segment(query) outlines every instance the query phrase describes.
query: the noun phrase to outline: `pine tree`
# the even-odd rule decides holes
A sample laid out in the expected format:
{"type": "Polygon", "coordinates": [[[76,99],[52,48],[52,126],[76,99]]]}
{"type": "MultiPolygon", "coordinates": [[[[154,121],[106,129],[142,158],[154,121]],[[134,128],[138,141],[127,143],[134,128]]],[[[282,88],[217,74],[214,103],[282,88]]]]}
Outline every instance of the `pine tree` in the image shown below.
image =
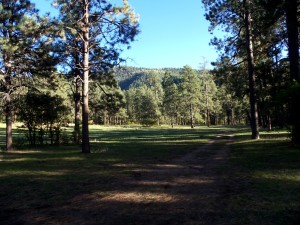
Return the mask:
{"type": "Polygon", "coordinates": [[[206,70],[202,70],[200,74],[200,77],[201,85],[203,88],[203,94],[204,100],[205,100],[203,109],[201,110],[205,116],[205,122],[208,127],[212,124],[211,123],[210,119],[212,115],[218,113],[220,106],[219,100],[217,97],[217,92],[218,90],[216,85],[210,72],[206,70]]]}
{"type": "Polygon", "coordinates": [[[255,8],[256,4],[251,0],[236,1],[232,0],[213,1],[207,0],[201,0],[205,6],[207,11],[206,18],[210,21],[211,25],[210,30],[212,31],[218,26],[222,27],[229,35],[225,36],[224,40],[219,40],[215,37],[212,41],[212,44],[216,46],[218,50],[223,51],[223,57],[230,55],[233,63],[238,64],[242,63],[247,60],[248,80],[250,109],[250,121],[253,139],[259,139],[258,111],[257,108],[256,84],[255,58],[254,53],[255,43],[253,31],[254,25],[254,17],[253,13],[259,11],[255,8]]]}
{"type": "Polygon", "coordinates": [[[180,89],[180,95],[181,101],[183,108],[183,110],[188,110],[191,128],[194,128],[195,124],[194,122],[195,115],[199,110],[202,97],[202,89],[199,77],[198,77],[193,69],[189,66],[184,66],[184,67],[181,72],[181,81],[179,91],[180,89]]]}
{"type": "Polygon", "coordinates": [[[26,84],[27,80],[32,78],[36,74],[45,75],[53,70],[52,64],[53,60],[46,49],[47,47],[43,40],[45,38],[47,23],[47,18],[42,18],[38,16],[38,12],[30,2],[29,0],[11,1],[0,1],[0,58],[1,80],[0,84],[1,92],[4,97],[4,109],[6,120],[6,150],[8,151],[12,149],[12,124],[14,104],[14,96],[20,88],[26,84]],[[42,66],[44,66],[43,71],[39,71],[42,66]],[[49,61],[45,63],[48,59],[49,61]]]}
{"type": "Polygon", "coordinates": [[[178,88],[174,81],[174,79],[171,75],[171,73],[167,71],[164,76],[163,79],[162,85],[164,90],[163,107],[163,111],[165,115],[166,116],[170,118],[172,127],[174,126],[174,120],[177,115],[177,113],[179,106],[179,97],[178,88]]]}
{"type": "Polygon", "coordinates": [[[300,111],[298,106],[299,92],[300,75],[299,70],[299,59],[300,61],[299,52],[299,5],[300,7],[299,1],[295,0],[268,0],[259,2],[264,8],[266,12],[265,21],[266,19],[266,27],[271,27],[275,24],[279,22],[284,18],[285,24],[284,22],[283,35],[287,37],[287,45],[289,66],[289,70],[291,85],[290,84],[291,94],[289,104],[289,117],[290,123],[292,127],[291,131],[292,135],[292,142],[296,144],[300,144],[300,120],[299,115],[300,111]]]}
{"type": "Polygon", "coordinates": [[[65,33],[71,33],[71,39],[64,43],[68,46],[69,51],[75,51],[79,53],[79,64],[77,66],[80,70],[82,110],[82,153],[90,153],[89,134],[89,128],[88,124],[89,116],[89,86],[90,78],[93,74],[102,71],[106,72],[119,62],[119,53],[122,49],[117,46],[129,45],[138,32],[138,28],[137,17],[129,5],[127,0],[123,1],[123,6],[119,7],[113,6],[105,0],[82,0],[78,1],[72,0],[56,0],[55,4],[60,10],[62,21],[62,25],[65,33]],[[79,43],[77,48],[72,44],[79,43]]]}

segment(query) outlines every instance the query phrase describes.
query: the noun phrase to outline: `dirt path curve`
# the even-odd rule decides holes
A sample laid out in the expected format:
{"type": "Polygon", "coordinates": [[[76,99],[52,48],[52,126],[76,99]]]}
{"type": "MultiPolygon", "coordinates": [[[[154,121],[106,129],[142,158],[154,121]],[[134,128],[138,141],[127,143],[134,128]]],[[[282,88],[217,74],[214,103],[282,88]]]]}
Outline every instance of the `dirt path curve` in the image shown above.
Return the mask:
{"type": "Polygon", "coordinates": [[[75,199],[67,209],[75,212],[70,223],[75,224],[93,224],[150,225],[185,224],[189,225],[194,224],[207,224],[211,225],[226,224],[224,220],[223,210],[225,206],[222,201],[226,184],[225,174],[232,136],[220,134],[207,144],[184,156],[167,163],[145,165],[141,167],[134,167],[131,171],[131,175],[122,180],[115,183],[116,190],[107,196],[102,196],[95,193],[75,199]]]}

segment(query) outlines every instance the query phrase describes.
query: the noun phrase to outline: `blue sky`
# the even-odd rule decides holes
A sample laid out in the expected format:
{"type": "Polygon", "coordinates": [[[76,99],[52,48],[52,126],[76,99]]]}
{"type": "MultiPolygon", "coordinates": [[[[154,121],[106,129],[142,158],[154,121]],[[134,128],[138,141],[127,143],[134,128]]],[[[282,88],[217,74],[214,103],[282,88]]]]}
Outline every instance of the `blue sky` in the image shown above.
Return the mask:
{"type": "MultiPolygon", "coordinates": [[[[140,28],[141,32],[136,39],[131,45],[131,49],[123,51],[122,57],[128,58],[127,65],[131,66],[153,68],[158,68],[171,67],[180,68],[185,65],[189,65],[196,69],[198,69],[203,60],[208,61],[208,67],[210,67],[210,62],[216,60],[217,54],[213,46],[209,46],[209,40],[213,37],[208,31],[209,24],[204,17],[204,10],[200,0],[187,0],[183,1],[175,0],[129,0],[130,5],[134,8],[135,12],[139,14],[140,18],[140,28]]],[[[41,13],[48,11],[53,11],[50,5],[53,0],[32,0],[41,11],[41,13]]],[[[112,2],[120,2],[120,0],[112,0],[112,2]]]]}

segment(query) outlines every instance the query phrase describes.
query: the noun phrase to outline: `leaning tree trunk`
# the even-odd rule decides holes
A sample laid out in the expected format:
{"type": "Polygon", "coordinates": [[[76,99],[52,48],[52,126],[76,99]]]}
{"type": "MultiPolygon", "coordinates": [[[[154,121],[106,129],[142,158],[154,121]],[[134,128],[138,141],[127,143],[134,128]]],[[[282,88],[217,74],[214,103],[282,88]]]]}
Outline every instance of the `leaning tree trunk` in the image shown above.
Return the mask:
{"type": "Polygon", "coordinates": [[[84,4],[83,15],[84,15],[83,22],[83,49],[82,47],[83,60],[82,64],[83,70],[83,74],[82,95],[82,152],[85,153],[90,153],[89,132],[89,126],[88,122],[89,116],[89,99],[88,95],[89,89],[89,0],[84,0],[84,4]]]}
{"type": "Polygon", "coordinates": [[[255,78],[254,61],[253,46],[252,25],[251,20],[252,20],[250,11],[249,6],[249,2],[248,0],[244,0],[245,18],[246,40],[247,57],[248,67],[249,90],[249,92],[250,98],[249,96],[250,104],[250,119],[252,134],[252,139],[259,139],[259,132],[258,117],[257,104],[255,86],[255,78]]]}

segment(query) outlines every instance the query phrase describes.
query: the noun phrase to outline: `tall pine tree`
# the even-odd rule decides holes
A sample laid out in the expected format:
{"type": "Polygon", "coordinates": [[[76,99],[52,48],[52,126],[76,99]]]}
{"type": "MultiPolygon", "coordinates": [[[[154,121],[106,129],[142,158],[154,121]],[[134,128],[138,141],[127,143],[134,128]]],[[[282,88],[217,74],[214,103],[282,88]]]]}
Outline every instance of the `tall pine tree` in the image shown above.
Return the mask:
{"type": "Polygon", "coordinates": [[[45,51],[46,46],[44,42],[47,39],[45,35],[46,31],[47,18],[40,18],[37,13],[39,13],[30,2],[29,0],[25,0],[11,1],[5,0],[0,2],[0,72],[0,87],[4,102],[4,109],[6,120],[6,150],[9,151],[12,147],[12,126],[14,103],[13,101],[15,93],[26,84],[27,80],[37,73],[42,73],[39,69],[42,65],[45,72],[54,68],[50,66],[50,61],[46,63],[44,62],[48,60],[52,60],[46,49],[45,51]]]}
{"type": "Polygon", "coordinates": [[[114,66],[119,60],[119,54],[123,46],[129,45],[138,32],[138,28],[137,17],[129,5],[127,0],[123,0],[123,6],[119,7],[114,6],[105,0],[56,0],[55,5],[59,8],[62,22],[62,26],[65,32],[70,32],[72,38],[65,42],[68,47],[69,51],[74,51],[78,53],[79,63],[75,65],[80,72],[76,76],[80,75],[81,87],[82,115],[82,153],[90,153],[89,134],[89,128],[88,124],[89,118],[89,87],[90,77],[100,72],[98,71],[106,72],[114,66]],[[74,43],[79,46],[74,48],[74,43]]]}
{"type": "Polygon", "coordinates": [[[189,66],[184,66],[184,67],[181,71],[180,76],[181,74],[181,80],[179,89],[180,91],[180,95],[182,103],[184,110],[188,111],[189,115],[190,124],[191,128],[194,128],[195,124],[195,115],[199,110],[200,105],[203,94],[201,83],[199,78],[196,74],[194,70],[189,66]]]}
{"type": "Polygon", "coordinates": [[[216,46],[218,50],[223,51],[223,58],[229,55],[232,60],[233,64],[239,64],[245,61],[247,62],[249,95],[250,109],[250,121],[253,139],[258,139],[259,135],[258,112],[257,108],[256,85],[255,59],[254,52],[255,47],[254,44],[255,43],[253,31],[254,24],[253,24],[255,16],[254,17],[253,12],[260,11],[255,8],[256,6],[252,0],[244,0],[240,1],[228,0],[216,1],[206,0],[202,0],[207,12],[205,17],[211,22],[211,31],[218,27],[222,27],[228,35],[222,40],[215,38],[212,40],[212,44],[216,46]]]}

